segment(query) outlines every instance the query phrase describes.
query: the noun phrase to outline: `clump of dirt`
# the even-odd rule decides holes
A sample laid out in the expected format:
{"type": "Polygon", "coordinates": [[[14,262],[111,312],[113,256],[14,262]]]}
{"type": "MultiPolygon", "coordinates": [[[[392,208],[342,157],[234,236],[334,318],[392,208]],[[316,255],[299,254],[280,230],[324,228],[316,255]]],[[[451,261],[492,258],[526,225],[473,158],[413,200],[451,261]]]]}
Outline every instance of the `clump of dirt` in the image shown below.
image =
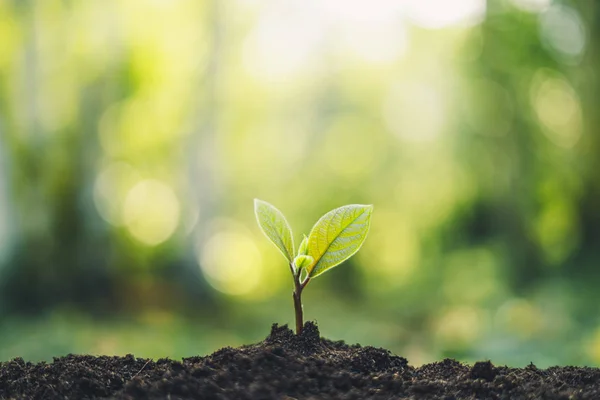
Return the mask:
{"type": "Polygon", "coordinates": [[[489,360],[469,366],[450,359],[416,368],[408,365],[407,360],[382,349],[357,345],[348,346],[342,341],[331,341],[320,337],[317,326],[309,321],[300,335],[296,335],[285,326],[273,325],[270,335],[263,342],[238,348],[224,348],[208,356],[185,358],[181,361],[166,359],[154,360],[135,358],[131,355],[123,357],[100,357],[71,355],[54,359],[52,363],[32,363],[17,359],[0,364],[0,399],[59,399],[102,398],[125,399],[275,399],[392,399],[399,398],[458,399],[600,399],[600,370],[596,368],[556,367],[545,370],[538,369],[532,365],[522,369],[494,366],[489,360]]]}

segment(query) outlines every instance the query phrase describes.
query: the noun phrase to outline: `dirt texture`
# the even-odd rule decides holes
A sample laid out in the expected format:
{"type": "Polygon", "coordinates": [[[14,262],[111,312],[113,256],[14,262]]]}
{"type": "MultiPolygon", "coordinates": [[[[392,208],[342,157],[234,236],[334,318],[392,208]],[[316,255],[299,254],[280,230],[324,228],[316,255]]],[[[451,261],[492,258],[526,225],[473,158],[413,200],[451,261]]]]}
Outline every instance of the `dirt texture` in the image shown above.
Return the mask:
{"type": "Polygon", "coordinates": [[[416,368],[408,365],[407,360],[382,349],[336,342],[321,338],[315,324],[309,322],[301,335],[297,336],[285,326],[274,325],[270,334],[263,342],[238,348],[224,348],[208,356],[186,358],[181,361],[166,359],[152,360],[135,358],[131,355],[120,357],[70,355],[54,359],[52,363],[31,363],[18,359],[0,363],[0,399],[74,399],[97,398],[132,399],[273,399],[281,400],[302,399],[563,399],[600,399],[600,368],[554,367],[543,370],[530,365],[525,368],[498,367],[487,361],[466,365],[450,359],[416,368]]]}

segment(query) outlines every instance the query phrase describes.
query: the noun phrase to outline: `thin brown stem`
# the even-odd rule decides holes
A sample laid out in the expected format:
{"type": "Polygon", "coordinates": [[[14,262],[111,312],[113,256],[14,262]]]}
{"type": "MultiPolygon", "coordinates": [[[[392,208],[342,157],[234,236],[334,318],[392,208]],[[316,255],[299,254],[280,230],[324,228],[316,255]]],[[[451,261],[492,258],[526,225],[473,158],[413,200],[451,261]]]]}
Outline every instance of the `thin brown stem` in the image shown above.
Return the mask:
{"type": "Polygon", "coordinates": [[[303,324],[303,310],[301,298],[302,292],[304,288],[308,283],[310,279],[308,276],[301,282],[300,276],[302,272],[294,267],[293,263],[290,263],[290,268],[292,272],[294,283],[293,299],[294,303],[295,314],[296,330],[296,334],[298,335],[302,332],[303,324]]]}
{"type": "Polygon", "coordinates": [[[299,336],[302,331],[303,325],[303,312],[301,298],[301,292],[294,291],[293,296],[295,310],[296,330],[296,334],[299,336]]]}

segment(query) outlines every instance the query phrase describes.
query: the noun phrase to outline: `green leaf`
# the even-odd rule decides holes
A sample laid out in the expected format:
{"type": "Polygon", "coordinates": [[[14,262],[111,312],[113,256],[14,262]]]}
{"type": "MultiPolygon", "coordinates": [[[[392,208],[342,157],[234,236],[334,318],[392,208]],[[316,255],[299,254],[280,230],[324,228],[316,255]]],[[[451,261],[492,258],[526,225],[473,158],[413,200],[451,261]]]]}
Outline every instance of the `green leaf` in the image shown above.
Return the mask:
{"type": "Polygon", "coordinates": [[[308,251],[308,238],[305,234],[304,237],[304,238],[301,243],[298,250],[298,254],[301,255],[306,255],[308,251]]]}
{"type": "Polygon", "coordinates": [[[313,257],[306,255],[299,255],[295,257],[294,261],[294,265],[295,265],[297,269],[300,269],[308,267],[313,264],[314,260],[313,257]]]}
{"type": "Polygon", "coordinates": [[[259,225],[264,234],[276,245],[290,263],[294,259],[295,253],[292,231],[287,221],[282,213],[272,205],[264,201],[255,198],[254,203],[255,214],[259,225]]]}
{"type": "Polygon", "coordinates": [[[315,277],[347,260],[360,249],[368,233],[373,205],[346,205],[329,212],[319,219],[310,232],[308,243],[308,254],[314,258],[314,264],[307,269],[311,278],[315,277]]]}

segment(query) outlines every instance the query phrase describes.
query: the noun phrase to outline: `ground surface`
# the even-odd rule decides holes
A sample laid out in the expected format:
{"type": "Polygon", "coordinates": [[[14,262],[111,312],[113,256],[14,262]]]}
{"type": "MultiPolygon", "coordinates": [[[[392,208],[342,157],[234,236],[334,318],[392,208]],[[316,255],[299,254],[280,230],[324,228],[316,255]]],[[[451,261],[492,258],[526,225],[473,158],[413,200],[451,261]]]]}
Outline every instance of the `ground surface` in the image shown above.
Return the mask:
{"type": "Polygon", "coordinates": [[[468,366],[449,359],[417,368],[408,365],[406,359],[391,354],[386,350],[370,347],[352,346],[320,338],[318,328],[313,324],[308,322],[302,335],[296,336],[286,327],[273,326],[271,333],[262,343],[238,348],[225,348],[205,357],[193,357],[177,361],[166,359],[154,361],[131,356],[121,357],[68,356],[55,359],[52,363],[31,364],[20,359],[0,363],[0,399],[24,398],[29,399],[81,399],[85,398],[148,399],[275,399],[281,400],[302,399],[498,399],[600,399],[600,368],[557,367],[541,370],[532,365],[522,369],[497,367],[488,362],[481,362],[468,366]]]}

